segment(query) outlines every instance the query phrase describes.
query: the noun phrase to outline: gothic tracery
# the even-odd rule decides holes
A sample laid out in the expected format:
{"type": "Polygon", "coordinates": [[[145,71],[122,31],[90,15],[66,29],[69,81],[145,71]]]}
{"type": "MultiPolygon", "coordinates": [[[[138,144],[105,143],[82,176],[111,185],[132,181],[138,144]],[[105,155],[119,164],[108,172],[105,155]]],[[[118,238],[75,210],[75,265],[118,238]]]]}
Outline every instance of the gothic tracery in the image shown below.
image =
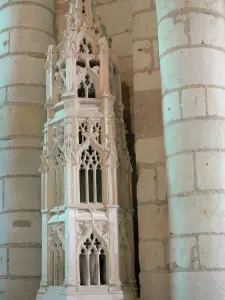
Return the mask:
{"type": "MultiPolygon", "coordinates": [[[[116,288],[120,300],[121,293],[128,294],[131,300],[135,299],[134,273],[129,265],[134,263],[132,248],[127,232],[126,211],[132,216],[129,186],[130,169],[124,167],[129,161],[125,139],[124,124],[122,120],[122,107],[119,74],[119,67],[112,58],[107,39],[101,30],[98,19],[94,14],[92,0],[71,0],[69,13],[67,15],[67,28],[63,35],[62,43],[55,47],[50,45],[46,66],[46,78],[47,92],[46,106],[48,117],[45,127],[45,138],[43,146],[42,164],[40,169],[42,173],[42,205],[43,213],[48,215],[48,221],[43,217],[43,234],[48,235],[49,245],[43,245],[43,262],[48,265],[47,272],[42,274],[42,282],[48,282],[48,285],[65,288],[75,286],[84,293],[91,296],[90,287],[95,286],[100,289],[105,288],[101,295],[110,295],[112,290],[116,288]],[[132,273],[127,276],[127,271],[132,273]]],[[[132,232],[132,221],[127,228],[132,232]]]]}

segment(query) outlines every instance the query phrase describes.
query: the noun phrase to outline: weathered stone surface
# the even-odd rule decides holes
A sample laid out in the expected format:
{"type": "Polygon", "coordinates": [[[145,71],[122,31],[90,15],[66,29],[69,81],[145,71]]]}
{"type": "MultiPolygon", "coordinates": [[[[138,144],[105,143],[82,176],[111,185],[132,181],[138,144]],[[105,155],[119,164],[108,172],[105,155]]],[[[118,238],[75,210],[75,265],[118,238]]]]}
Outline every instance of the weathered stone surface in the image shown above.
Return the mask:
{"type": "Polygon", "coordinates": [[[139,178],[137,188],[137,197],[139,201],[144,203],[149,202],[156,200],[157,196],[156,189],[156,174],[155,170],[149,169],[144,169],[142,168],[139,173],[139,178]]]}
{"type": "Polygon", "coordinates": [[[163,97],[164,135],[165,150],[167,158],[167,171],[169,186],[170,243],[171,293],[171,300],[190,299],[219,299],[224,297],[223,279],[225,275],[222,254],[225,230],[224,215],[225,184],[224,177],[224,151],[225,147],[224,132],[224,90],[225,86],[222,73],[225,66],[225,31],[224,12],[225,4],[224,0],[210,1],[179,0],[175,1],[158,0],[157,7],[160,61],[163,97]]]}
{"type": "Polygon", "coordinates": [[[40,284],[41,256],[40,245],[41,237],[40,192],[40,177],[38,171],[40,164],[40,156],[41,140],[45,114],[43,105],[45,96],[45,55],[48,45],[53,43],[54,27],[53,29],[55,0],[37,0],[19,1],[1,1],[0,8],[0,26],[1,30],[0,39],[0,67],[1,71],[0,82],[0,161],[1,169],[0,174],[1,178],[0,191],[0,225],[2,234],[0,236],[0,298],[7,300],[17,299],[22,300],[35,299],[37,290],[40,284]]]}
{"type": "Polygon", "coordinates": [[[160,90],[134,92],[134,116],[135,114],[134,123],[136,139],[140,138],[144,138],[161,137],[163,129],[162,128],[162,109],[161,90],[160,90]]]}

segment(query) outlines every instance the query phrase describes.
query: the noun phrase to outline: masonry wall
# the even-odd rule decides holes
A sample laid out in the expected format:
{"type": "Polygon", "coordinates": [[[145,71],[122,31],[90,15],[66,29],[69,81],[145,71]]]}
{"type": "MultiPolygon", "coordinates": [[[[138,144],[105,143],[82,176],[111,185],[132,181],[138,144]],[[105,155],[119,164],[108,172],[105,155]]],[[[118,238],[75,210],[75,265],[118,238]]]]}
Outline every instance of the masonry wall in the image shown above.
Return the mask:
{"type": "Polygon", "coordinates": [[[167,189],[164,148],[163,139],[162,116],[161,85],[158,52],[157,23],[155,2],[135,0],[133,3],[133,61],[134,75],[133,79],[134,85],[134,123],[136,143],[136,158],[138,169],[138,184],[137,188],[138,208],[139,240],[140,279],[141,293],[141,300],[166,300],[170,298],[169,291],[168,241],[168,218],[167,189]]]}

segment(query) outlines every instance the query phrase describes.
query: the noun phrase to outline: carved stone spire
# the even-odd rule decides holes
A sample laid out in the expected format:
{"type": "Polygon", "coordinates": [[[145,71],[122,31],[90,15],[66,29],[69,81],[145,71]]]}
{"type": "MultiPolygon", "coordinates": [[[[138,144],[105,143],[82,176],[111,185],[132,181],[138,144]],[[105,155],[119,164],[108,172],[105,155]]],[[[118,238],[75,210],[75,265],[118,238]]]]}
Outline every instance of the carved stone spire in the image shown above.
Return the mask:
{"type": "Polygon", "coordinates": [[[66,0],[69,1],[69,11],[67,15],[66,14],[67,22],[67,30],[74,30],[77,32],[83,27],[94,28],[96,27],[96,23],[94,19],[94,10],[95,4],[93,0],[66,0]]]}
{"type": "Polygon", "coordinates": [[[127,161],[125,140],[124,125],[120,120],[116,109],[121,102],[119,70],[111,58],[111,52],[106,34],[106,30],[95,17],[93,0],[70,0],[70,5],[67,17],[67,27],[64,33],[62,42],[56,47],[49,47],[48,58],[46,65],[47,84],[47,100],[48,118],[45,127],[45,142],[43,146],[43,150],[41,170],[42,174],[42,211],[46,213],[43,219],[43,236],[50,241],[42,245],[43,252],[42,259],[45,272],[42,276],[44,284],[39,291],[37,300],[60,300],[62,294],[71,296],[65,298],[80,300],[84,299],[113,300],[136,300],[134,273],[130,267],[133,263],[133,251],[128,233],[133,231],[131,222],[127,225],[126,216],[131,209],[129,182],[129,174],[121,161],[127,161]],[[60,286],[60,295],[55,287],[60,286]]]}

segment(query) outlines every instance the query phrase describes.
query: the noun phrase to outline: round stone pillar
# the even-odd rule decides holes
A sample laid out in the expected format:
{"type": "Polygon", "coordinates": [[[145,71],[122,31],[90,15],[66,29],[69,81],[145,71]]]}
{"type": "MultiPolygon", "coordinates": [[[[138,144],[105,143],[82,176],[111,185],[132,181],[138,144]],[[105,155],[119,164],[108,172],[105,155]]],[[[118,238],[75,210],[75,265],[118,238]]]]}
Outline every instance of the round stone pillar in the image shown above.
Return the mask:
{"type": "Polygon", "coordinates": [[[225,244],[225,74],[225,0],[157,0],[157,8],[159,47],[163,98],[163,111],[164,133],[169,190],[170,240],[171,300],[200,300],[225,299],[225,258],[224,254],[225,244]]]}
{"type": "Polygon", "coordinates": [[[54,0],[7,1],[2,0],[0,4],[0,68],[1,72],[0,81],[0,226],[1,230],[0,239],[0,294],[6,300],[16,299],[21,300],[35,299],[37,291],[39,287],[41,271],[41,245],[40,184],[40,177],[38,170],[40,163],[42,132],[45,115],[44,107],[45,99],[45,74],[44,67],[46,59],[45,55],[48,45],[53,43],[54,0]]]}

